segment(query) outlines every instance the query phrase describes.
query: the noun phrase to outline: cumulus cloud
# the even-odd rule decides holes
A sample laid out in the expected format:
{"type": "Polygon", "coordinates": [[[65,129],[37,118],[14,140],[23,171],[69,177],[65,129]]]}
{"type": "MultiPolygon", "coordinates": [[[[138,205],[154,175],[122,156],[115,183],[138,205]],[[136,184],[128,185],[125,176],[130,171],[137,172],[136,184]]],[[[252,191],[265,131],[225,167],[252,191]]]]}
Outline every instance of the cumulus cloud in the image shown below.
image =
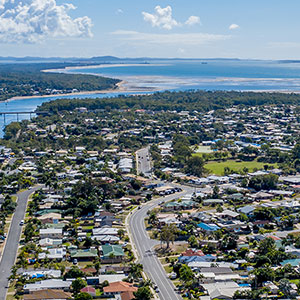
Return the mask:
{"type": "Polygon", "coordinates": [[[191,25],[189,26],[197,24],[201,24],[200,18],[197,16],[190,16],[186,22],[184,23],[187,25],[191,25]]]}
{"type": "Polygon", "coordinates": [[[156,44],[183,45],[188,45],[190,46],[207,44],[209,43],[226,40],[232,37],[229,35],[221,35],[202,33],[184,33],[162,34],[157,34],[145,33],[134,31],[119,30],[111,33],[118,36],[123,40],[134,42],[139,42],[152,44],[156,44]]]}
{"type": "MultiPolygon", "coordinates": [[[[169,30],[173,29],[175,27],[183,26],[183,24],[174,19],[172,15],[172,7],[170,6],[163,8],[160,6],[156,6],[155,9],[155,13],[153,14],[146,12],[142,12],[142,13],[144,20],[152,25],[152,27],[157,27],[169,30]]],[[[188,25],[192,25],[199,24],[201,19],[197,16],[190,16],[184,24],[188,25]]]]}
{"type": "Polygon", "coordinates": [[[18,42],[31,43],[35,43],[49,37],[91,37],[92,35],[91,29],[92,25],[92,22],[90,18],[86,16],[73,19],[68,13],[68,12],[77,8],[72,4],[67,4],[57,5],[56,0],[0,0],[0,42],[5,43],[13,43],[18,42]]]}
{"type": "Polygon", "coordinates": [[[180,26],[180,22],[179,24],[172,16],[172,10],[171,6],[168,6],[164,8],[157,6],[155,8],[155,14],[151,14],[146,12],[142,12],[145,21],[150,23],[153,27],[161,27],[170,31],[173,27],[180,26]]]}
{"type": "Polygon", "coordinates": [[[237,24],[232,24],[229,26],[229,30],[235,30],[240,28],[241,27],[237,24]]]}

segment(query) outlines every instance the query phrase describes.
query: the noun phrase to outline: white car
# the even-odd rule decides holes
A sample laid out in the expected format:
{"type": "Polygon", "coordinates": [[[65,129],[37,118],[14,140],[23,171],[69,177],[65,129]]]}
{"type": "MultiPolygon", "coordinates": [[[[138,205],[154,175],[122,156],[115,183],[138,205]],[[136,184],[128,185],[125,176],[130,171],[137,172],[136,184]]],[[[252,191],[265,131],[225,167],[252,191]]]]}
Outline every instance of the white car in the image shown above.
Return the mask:
{"type": "Polygon", "coordinates": [[[23,226],[24,224],[24,220],[21,220],[20,222],[20,226],[23,226]]]}

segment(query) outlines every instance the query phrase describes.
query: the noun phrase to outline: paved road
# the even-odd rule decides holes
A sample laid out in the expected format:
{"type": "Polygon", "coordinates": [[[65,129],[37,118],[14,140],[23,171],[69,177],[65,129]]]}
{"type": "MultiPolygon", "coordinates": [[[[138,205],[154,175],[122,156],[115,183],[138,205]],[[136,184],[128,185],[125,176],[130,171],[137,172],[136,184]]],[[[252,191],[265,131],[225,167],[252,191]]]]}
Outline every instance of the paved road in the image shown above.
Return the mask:
{"type": "Polygon", "coordinates": [[[27,190],[18,194],[17,207],[12,220],[9,232],[7,238],[5,247],[2,258],[0,264],[0,300],[5,300],[7,291],[6,287],[8,284],[8,278],[10,275],[11,268],[14,264],[21,234],[21,228],[20,223],[24,218],[28,199],[31,193],[40,188],[41,186],[36,187],[31,189],[32,190],[27,190]]]}
{"type": "Polygon", "coordinates": [[[129,224],[133,239],[135,245],[139,255],[139,262],[143,264],[144,270],[148,275],[153,282],[158,286],[160,292],[158,293],[161,300],[182,300],[182,297],[174,291],[174,286],[171,280],[167,276],[164,269],[156,256],[151,250],[151,248],[159,243],[158,241],[152,240],[149,237],[145,227],[144,220],[147,215],[147,211],[152,209],[157,206],[160,202],[172,200],[191,192],[194,189],[190,188],[186,188],[183,192],[163,197],[153,201],[150,203],[143,206],[133,214],[129,221],[129,224]]]}
{"type": "Polygon", "coordinates": [[[149,151],[149,147],[147,147],[137,151],[137,171],[138,175],[141,173],[145,175],[146,177],[150,177],[152,176],[151,167],[150,155],[149,151]]]}

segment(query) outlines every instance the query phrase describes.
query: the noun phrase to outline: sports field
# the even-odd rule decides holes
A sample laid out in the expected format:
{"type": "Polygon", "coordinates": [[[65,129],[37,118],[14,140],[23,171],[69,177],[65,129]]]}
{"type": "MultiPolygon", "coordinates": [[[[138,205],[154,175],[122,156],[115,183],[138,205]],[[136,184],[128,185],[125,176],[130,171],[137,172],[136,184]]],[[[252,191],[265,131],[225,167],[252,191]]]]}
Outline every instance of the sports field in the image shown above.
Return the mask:
{"type": "MultiPolygon", "coordinates": [[[[219,175],[224,175],[224,168],[227,167],[234,171],[239,171],[246,167],[250,171],[248,172],[253,172],[254,169],[263,169],[264,165],[266,165],[266,163],[260,162],[255,161],[257,160],[252,161],[248,161],[244,162],[232,160],[228,160],[226,161],[222,161],[218,162],[212,161],[214,162],[208,162],[205,166],[205,168],[209,170],[212,174],[219,175]]],[[[267,164],[270,166],[277,167],[277,164],[267,164]]]]}

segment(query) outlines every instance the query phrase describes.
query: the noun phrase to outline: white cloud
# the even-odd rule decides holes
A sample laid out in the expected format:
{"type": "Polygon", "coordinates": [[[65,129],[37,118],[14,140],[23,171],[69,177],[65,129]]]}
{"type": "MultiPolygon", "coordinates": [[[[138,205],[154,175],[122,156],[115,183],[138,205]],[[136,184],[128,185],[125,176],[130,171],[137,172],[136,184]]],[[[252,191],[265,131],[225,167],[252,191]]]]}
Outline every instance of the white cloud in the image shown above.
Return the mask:
{"type": "Polygon", "coordinates": [[[237,24],[232,24],[229,26],[229,30],[235,30],[240,28],[241,27],[237,24]]]}
{"type": "Polygon", "coordinates": [[[116,14],[123,14],[125,12],[121,9],[117,9],[116,14]]]}
{"type": "Polygon", "coordinates": [[[169,30],[170,30],[174,27],[182,25],[176,21],[172,16],[172,10],[171,6],[168,6],[164,8],[157,6],[155,8],[155,14],[151,14],[146,12],[142,12],[145,21],[150,23],[153,27],[160,27],[169,30]]]}
{"type": "Polygon", "coordinates": [[[114,35],[120,36],[123,40],[134,42],[140,42],[152,44],[171,44],[169,45],[175,44],[184,46],[185,45],[201,45],[224,40],[230,39],[232,37],[229,35],[219,35],[203,33],[183,33],[161,34],[155,34],[132,31],[119,30],[111,33],[114,35]]]}
{"type": "MultiPolygon", "coordinates": [[[[145,12],[141,12],[144,18],[144,20],[152,25],[152,27],[157,27],[169,30],[173,29],[174,27],[178,27],[183,26],[183,24],[174,19],[172,15],[172,7],[170,6],[163,8],[160,6],[156,6],[155,9],[155,13],[153,14],[145,12]]],[[[200,18],[197,16],[190,16],[184,24],[187,25],[192,26],[190,25],[200,24],[200,18]]]]}
{"type": "Polygon", "coordinates": [[[201,24],[200,17],[196,16],[190,16],[186,22],[184,23],[187,25],[191,25],[189,26],[197,24],[201,24]]]}
{"type": "Polygon", "coordinates": [[[57,5],[56,0],[25,0],[21,1],[11,0],[0,0],[0,43],[13,43],[18,42],[31,43],[35,43],[47,37],[91,37],[92,35],[91,29],[92,25],[92,22],[90,18],[86,16],[73,19],[68,13],[68,12],[77,8],[72,4],[67,4],[57,5]]]}

